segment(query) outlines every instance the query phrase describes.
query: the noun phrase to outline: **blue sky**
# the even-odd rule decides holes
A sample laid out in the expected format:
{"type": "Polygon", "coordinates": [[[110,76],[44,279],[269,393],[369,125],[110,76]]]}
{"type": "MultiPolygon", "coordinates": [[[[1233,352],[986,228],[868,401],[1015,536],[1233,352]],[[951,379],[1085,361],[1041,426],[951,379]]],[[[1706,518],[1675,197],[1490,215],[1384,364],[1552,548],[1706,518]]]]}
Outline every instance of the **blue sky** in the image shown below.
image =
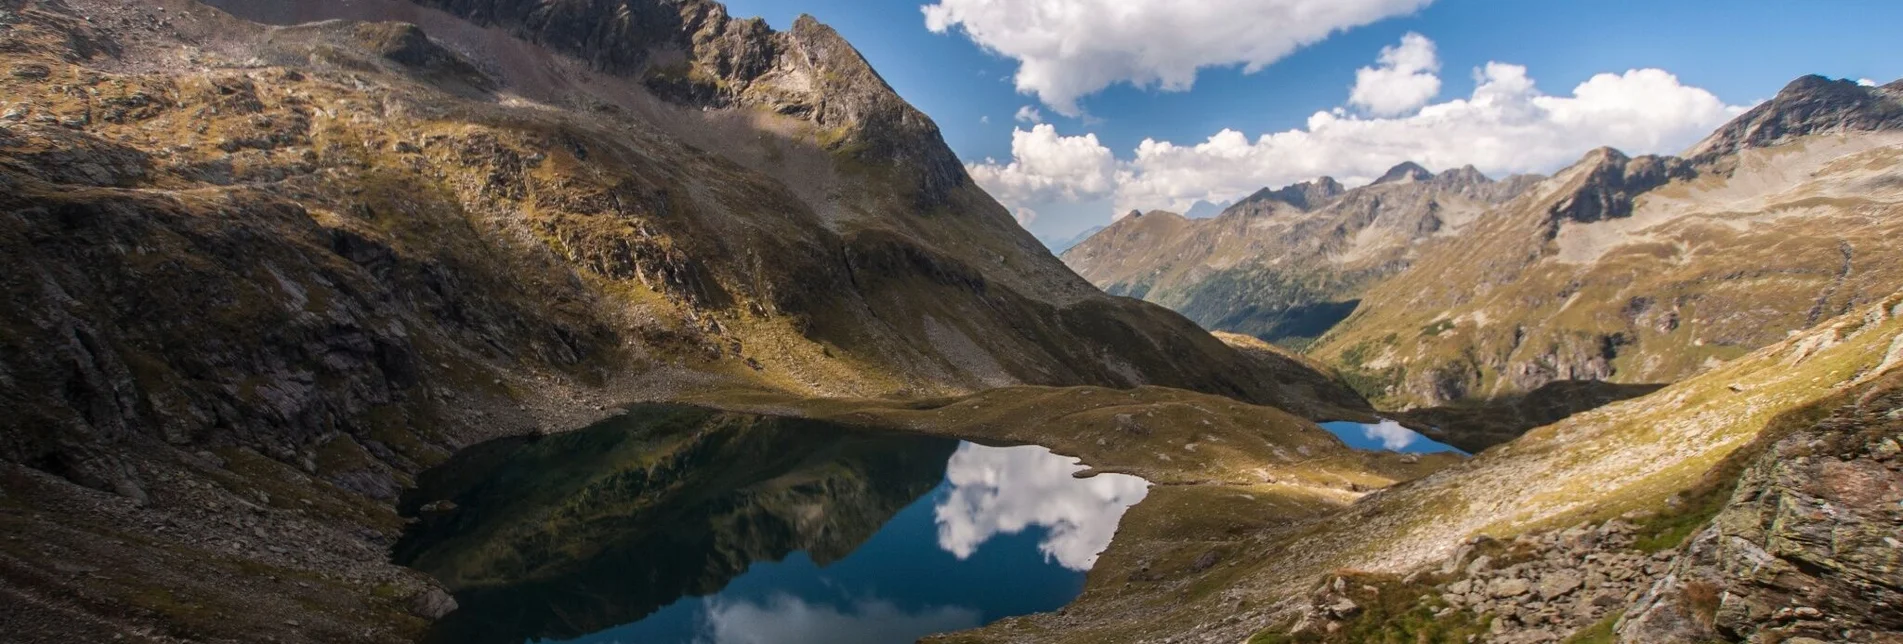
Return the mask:
{"type": "MultiPolygon", "coordinates": [[[[1630,152],[1674,152],[1742,108],[1770,96],[1791,79],[1806,73],[1887,82],[1903,75],[1903,44],[1892,27],[1903,22],[1903,3],[1870,1],[1805,2],[1677,0],[1584,2],[1514,2],[1496,0],[1203,0],[1210,17],[1176,19],[1184,12],[1181,0],[731,0],[732,15],[762,17],[783,30],[801,13],[812,13],[852,41],[901,95],[938,121],[948,141],[991,193],[1016,211],[1033,211],[1026,227],[1045,238],[1065,238],[1128,207],[1185,209],[1196,200],[1227,201],[1249,186],[1277,185],[1326,173],[1349,181],[1411,153],[1432,168],[1472,163],[1493,174],[1552,171],[1597,145],[1614,144],[1630,152]],[[1367,123],[1362,121],[1404,120],[1451,100],[1475,100],[1476,70],[1492,61],[1523,66],[1530,96],[1571,97],[1575,87],[1599,74],[1654,68],[1675,77],[1677,87],[1651,76],[1607,83],[1601,97],[1567,106],[1527,97],[1526,104],[1558,113],[1543,127],[1524,122],[1502,131],[1498,114],[1457,116],[1468,130],[1415,118],[1411,123],[1367,123]],[[1103,89],[1075,91],[1076,117],[1061,116],[1066,90],[1021,92],[1013,77],[1045,37],[1099,53],[1061,62],[1056,78],[1082,77],[1118,64],[1124,52],[1151,47],[1144,56],[1184,56],[1201,67],[1187,92],[1113,82],[1103,89]],[[1438,90],[1400,113],[1375,114],[1348,101],[1359,68],[1377,68],[1382,49],[1398,47],[1409,32],[1430,41],[1438,90]],[[1288,33],[1327,34],[1283,56],[1252,54],[1260,68],[1247,74],[1233,50],[1241,40],[1271,41],[1288,33]],[[1258,139],[1264,134],[1311,129],[1310,115],[1339,108],[1359,126],[1332,137],[1297,136],[1269,144],[1258,139]],[[1424,133],[1526,143],[1537,152],[1476,152],[1466,160],[1459,146],[1412,143],[1424,133]],[[1090,26],[1032,11],[1104,13],[1107,6],[1136,14],[1090,26]],[[1041,137],[1025,137],[1014,154],[1014,130],[1032,134],[1033,124],[1012,118],[1024,106],[1033,106],[1052,127],[1041,137]],[[1277,20],[1313,7],[1366,4],[1360,15],[1277,20]],[[941,4],[953,16],[940,34],[928,29],[924,4],[941,4]],[[1573,113],[1601,113],[1603,102],[1641,112],[1577,124],[1573,113]],[[1177,147],[1138,164],[1136,148],[1148,138],[1177,147]],[[1200,151],[1187,150],[1226,129],[1239,135],[1200,151]],[[1238,25],[1244,30],[1225,37],[1204,32],[1238,25]],[[1043,31],[1010,33],[1029,21],[1043,31]],[[1631,97],[1673,96],[1648,105],[1631,97]],[[1634,120],[1651,124],[1648,131],[1629,131],[1634,120]]],[[[1494,88],[1518,88],[1518,77],[1507,70],[1492,77],[1494,88]]]]}

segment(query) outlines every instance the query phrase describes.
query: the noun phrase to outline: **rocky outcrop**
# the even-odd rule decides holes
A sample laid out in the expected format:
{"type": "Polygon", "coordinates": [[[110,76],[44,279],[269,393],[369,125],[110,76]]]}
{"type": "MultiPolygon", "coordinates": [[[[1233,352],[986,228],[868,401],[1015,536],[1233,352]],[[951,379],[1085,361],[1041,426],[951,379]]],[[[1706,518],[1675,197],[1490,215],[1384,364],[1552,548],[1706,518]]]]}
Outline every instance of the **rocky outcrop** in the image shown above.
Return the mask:
{"type": "Polygon", "coordinates": [[[1341,642],[1378,641],[1409,633],[1434,641],[1479,641],[1503,644],[1554,644],[1614,616],[1668,569],[1675,551],[1648,552],[1635,547],[1637,526],[1621,519],[1500,541],[1482,536],[1465,540],[1449,558],[1401,577],[1352,573],[1330,577],[1309,595],[1301,613],[1287,630],[1300,641],[1341,642]]]}
{"type": "Polygon", "coordinates": [[[1265,188],[1237,203],[1233,208],[1254,202],[1271,201],[1282,203],[1303,210],[1312,210],[1327,206],[1346,192],[1346,188],[1332,177],[1322,177],[1315,180],[1294,184],[1277,189],[1265,188]]]}
{"type": "Polygon", "coordinates": [[[1903,377],[1893,373],[1885,382],[1861,394],[1821,421],[1776,443],[1745,471],[1729,501],[1710,524],[1694,537],[1666,575],[1633,606],[1618,629],[1621,642],[1671,644],[1716,641],[1849,642],[1903,642],[1903,512],[1903,377]]]}
{"type": "Polygon", "coordinates": [[[501,26],[532,42],[591,62],[602,71],[645,81],[659,96],[696,106],[759,108],[801,118],[838,132],[828,143],[833,149],[867,164],[898,166],[916,178],[917,204],[928,208],[942,204],[952,191],[970,180],[931,119],[901,99],[849,42],[811,16],[801,16],[787,33],[774,32],[760,18],[734,19],[720,3],[707,0],[668,2],[657,0],[414,0],[480,24],[501,26]]]}
{"type": "Polygon", "coordinates": [[[1903,130],[1903,88],[1896,83],[1881,87],[1866,87],[1849,80],[1810,75],[1793,80],[1771,100],[1754,107],[1689,150],[1684,156],[1696,165],[1711,166],[1744,150],[1776,146],[1805,136],[1891,130],[1903,130]]]}
{"type": "Polygon", "coordinates": [[[1373,185],[1429,180],[1435,176],[1432,172],[1414,162],[1408,161],[1396,165],[1374,181],[1373,185]]]}
{"type": "Polygon", "coordinates": [[[1577,183],[1569,186],[1570,192],[1549,208],[1548,213],[1554,222],[1563,222],[1588,223],[1629,216],[1637,196],[1674,180],[1690,178],[1694,174],[1687,163],[1677,158],[1649,155],[1633,158],[1611,148],[1600,148],[1588,154],[1570,170],[1560,173],[1577,177],[1577,183]]]}
{"type": "Polygon", "coordinates": [[[1581,525],[1571,529],[1528,536],[1504,547],[1490,545],[1483,537],[1462,546],[1437,572],[1461,577],[1442,586],[1439,599],[1448,606],[1442,610],[1464,610],[1479,616],[1492,616],[1486,641],[1504,644],[1539,644],[1557,642],[1606,618],[1637,597],[1642,590],[1666,571],[1674,551],[1647,552],[1634,547],[1634,524],[1617,520],[1599,525],[1581,525]],[[1497,557],[1484,554],[1489,548],[1501,552],[1497,557]]]}

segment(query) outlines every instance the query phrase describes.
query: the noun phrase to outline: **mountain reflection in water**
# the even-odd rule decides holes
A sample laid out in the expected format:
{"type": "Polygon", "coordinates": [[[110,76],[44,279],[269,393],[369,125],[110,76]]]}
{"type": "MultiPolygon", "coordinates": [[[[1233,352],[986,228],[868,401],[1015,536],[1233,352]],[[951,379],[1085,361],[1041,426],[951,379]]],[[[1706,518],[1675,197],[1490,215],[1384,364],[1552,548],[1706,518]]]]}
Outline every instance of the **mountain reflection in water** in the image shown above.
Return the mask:
{"type": "Polygon", "coordinates": [[[546,640],[661,643],[910,642],[924,635],[975,627],[1007,616],[1058,609],[1081,592],[1085,573],[1109,542],[1124,511],[1147,494],[1147,482],[1126,475],[1072,476],[1084,467],[1039,447],[990,447],[940,438],[858,430],[828,423],[655,405],[577,432],[546,437],[497,440],[470,448],[422,477],[403,505],[420,519],[393,552],[396,560],[438,578],[453,591],[462,607],[433,627],[428,642],[517,642],[546,640]]]}

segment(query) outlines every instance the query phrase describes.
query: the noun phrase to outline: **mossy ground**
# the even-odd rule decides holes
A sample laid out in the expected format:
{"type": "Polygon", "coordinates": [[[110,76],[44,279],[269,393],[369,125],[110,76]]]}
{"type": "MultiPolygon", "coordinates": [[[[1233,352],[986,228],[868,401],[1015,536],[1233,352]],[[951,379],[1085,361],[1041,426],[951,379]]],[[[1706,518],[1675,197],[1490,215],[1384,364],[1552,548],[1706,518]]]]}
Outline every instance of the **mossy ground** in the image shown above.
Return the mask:
{"type": "Polygon", "coordinates": [[[1435,615],[1447,606],[1441,601],[1433,577],[1421,577],[1410,583],[1395,575],[1343,572],[1337,576],[1345,582],[1343,596],[1357,603],[1357,611],[1332,633],[1324,631],[1287,634],[1287,627],[1269,629],[1251,636],[1247,644],[1463,644],[1486,635],[1490,618],[1476,616],[1469,610],[1455,610],[1444,616],[1435,615]]]}

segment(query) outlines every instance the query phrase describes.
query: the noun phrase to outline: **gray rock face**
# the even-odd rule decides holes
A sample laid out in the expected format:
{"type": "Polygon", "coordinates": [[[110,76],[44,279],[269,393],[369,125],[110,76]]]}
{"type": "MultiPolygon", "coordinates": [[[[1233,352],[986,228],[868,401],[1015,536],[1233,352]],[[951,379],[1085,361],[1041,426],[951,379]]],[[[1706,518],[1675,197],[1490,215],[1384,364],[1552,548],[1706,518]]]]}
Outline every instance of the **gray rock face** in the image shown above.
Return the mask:
{"type": "Polygon", "coordinates": [[[1584,583],[1584,578],[1579,572],[1568,570],[1557,570],[1549,573],[1540,579],[1538,589],[1541,600],[1550,601],[1569,594],[1579,589],[1584,583]]]}
{"type": "Polygon", "coordinates": [[[1729,503],[1634,606],[1619,631],[1621,642],[1652,643],[1723,641],[1797,641],[1802,638],[1839,642],[1903,642],[1903,485],[1903,460],[1882,446],[1903,435],[1903,389],[1903,374],[1892,374],[1889,385],[1870,391],[1810,428],[1780,441],[1744,473],[1729,503]]]}
{"type": "Polygon", "coordinates": [[[1531,587],[1526,580],[1515,577],[1502,577],[1494,580],[1488,587],[1488,594],[1497,599],[1515,598],[1527,594],[1531,587]]]}
{"type": "Polygon", "coordinates": [[[1850,80],[1834,80],[1811,74],[1795,80],[1781,90],[1777,96],[1742,115],[1688,151],[1685,156],[1697,164],[1711,164],[1745,149],[1774,146],[1805,135],[1903,129],[1903,85],[1894,83],[1881,87],[1863,87],[1850,80]]]}
{"type": "Polygon", "coordinates": [[[1396,165],[1375,181],[1373,185],[1411,181],[1425,181],[1433,178],[1435,174],[1416,163],[1409,161],[1396,165]]]}
{"type": "Polygon", "coordinates": [[[439,588],[432,587],[414,596],[410,602],[410,612],[418,617],[428,620],[439,620],[459,608],[458,602],[446,592],[439,588]]]}
{"type": "Polygon", "coordinates": [[[1578,164],[1589,166],[1584,182],[1567,198],[1554,205],[1549,212],[1553,222],[1568,221],[1587,223],[1630,216],[1636,196],[1677,179],[1688,178],[1693,175],[1688,164],[1677,158],[1650,155],[1633,158],[1611,148],[1601,148],[1585,156],[1578,164]]]}
{"type": "MultiPolygon", "coordinates": [[[[1561,531],[1525,535],[1508,542],[1478,535],[1461,544],[1447,560],[1417,570],[1402,579],[1407,594],[1420,593],[1420,603],[1436,609],[1435,617],[1450,620],[1463,610],[1474,623],[1486,622],[1489,628],[1482,641],[1510,644],[1551,644],[1617,613],[1665,571],[1671,550],[1657,555],[1634,549],[1635,526],[1620,519],[1598,525],[1587,524],[1561,531]]],[[[1296,633],[1333,633],[1357,619],[1372,618],[1343,608],[1354,603],[1349,596],[1357,586],[1345,577],[1337,577],[1314,590],[1304,610],[1290,630],[1296,633]]],[[[1360,624],[1356,632],[1388,632],[1378,624],[1360,624]]],[[[1363,596],[1376,593],[1373,587],[1362,587],[1363,596]]],[[[1383,588],[1379,593],[1402,592],[1383,588]]]]}
{"type": "Polygon", "coordinates": [[[866,163],[898,165],[918,180],[921,204],[936,205],[952,190],[971,181],[931,119],[902,100],[848,41],[811,16],[801,16],[788,32],[775,32],[759,19],[733,19],[721,3],[703,0],[414,0],[475,22],[507,28],[523,38],[590,62],[604,72],[644,79],[650,89],[673,102],[712,107],[758,107],[811,120],[821,128],[836,128],[844,132],[831,146],[866,163]]]}
{"type": "Polygon", "coordinates": [[[1305,210],[1312,210],[1326,206],[1346,192],[1346,188],[1332,177],[1322,177],[1315,180],[1291,185],[1278,189],[1264,188],[1237,204],[1242,204],[1263,201],[1274,201],[1286,204],[1305,210]]]}

